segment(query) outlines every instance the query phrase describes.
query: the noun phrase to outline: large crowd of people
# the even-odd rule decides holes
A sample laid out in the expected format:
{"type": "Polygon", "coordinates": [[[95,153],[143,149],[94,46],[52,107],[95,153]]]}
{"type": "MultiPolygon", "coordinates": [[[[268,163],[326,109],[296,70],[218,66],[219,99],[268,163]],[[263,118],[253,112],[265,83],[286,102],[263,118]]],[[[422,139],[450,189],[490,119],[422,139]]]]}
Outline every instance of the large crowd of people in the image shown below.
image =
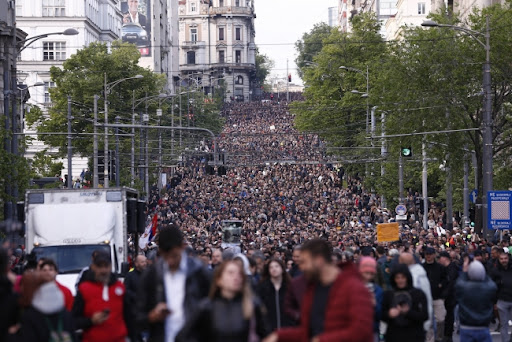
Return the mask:
{"type": "MultiPolygon", "coordinates": [[[[133,269],[121,283],[112,272],[110,256],[100,251],[93,253],[90,267],[81,274],[75,299],[55,281],[59,266],[51,260],[34,260],[23,264],[23,251],[6,245],[0,256],[0,311],[0,340],[27,341],[78,341],[76,330],[81,330],[83,341],[219,341],[235,342],[248,341],[375,341],[451,341],[454,333],[460,334],[460,341],[491,341],[491,329],[500,332],[502,342],[509,342],[509,322],[512,318],[512,269],[509,255],[510,237],[506,231],[501,241],[481,238],[471,228],[454,222],[452,230],[447,230],[444,212],[433,204],[425,226],[414,210],[401,226],[398,241],[382,243],[377,240],[376,225],[394,220],[392,213],[381,206],[380,197],[364,187],[364,179],[345,174],[341,166],[326,163],[324,144],[318,136],[296,132],[286,102],[266,98],[258,102],[228,104],[225,109],[226,125],[220,137],[219,148],[224,155],[225,173],[211,168],[206,157],[195,156],[173,171],[165,191],[154,190],[148,202],[148,219],[156,224],[157,233],[152,241],[145,240],[133,259],[133,269]],[[225,248],[223,222],[236,220],[242,224],[239,248],[225,248]]],[[[416,207],[419,196],[411,191],[407,207],[416,207]]]]}

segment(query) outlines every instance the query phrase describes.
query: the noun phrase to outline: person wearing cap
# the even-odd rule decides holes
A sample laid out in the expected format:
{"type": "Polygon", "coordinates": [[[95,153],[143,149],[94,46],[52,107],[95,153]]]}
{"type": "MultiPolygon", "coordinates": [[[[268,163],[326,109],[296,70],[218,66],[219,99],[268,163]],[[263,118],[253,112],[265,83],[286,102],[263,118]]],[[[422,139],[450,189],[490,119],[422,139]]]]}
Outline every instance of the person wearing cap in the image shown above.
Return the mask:
{"type": "Polygon", "coordinates": [[[375,283],[375,277],[377,273],[377,263],[374,258],[365,256],[360,259],[359,264],[359,271],[363,279],[364,283],[372,295],[372,300],[374,307],[374,337],[375,341],[379,341],[379,323],[381,319],[382,300],[383,296],[383,291],[381,287],[375,283]]]}
{"type": "Polygon", "coordinates": [[[445,302],[446,316],[445,320],[444,335],[444,342],[451,342],[454,331],[454,313],[456,305],[455,290],[455,286],[459,273],[459,267],[452,260],[449,252],[445,251],[439,252],[439,263],[446,268],[448,279],[448,283],[445,302]]]}
{"type": "Polygon", "coordinates": [[[93,253],[92,263],[90,266],[89,272],[85,273],[78,289],[73,306],[72,312],[75,320],[76,328],[83,330],[82,342],[124,342],[128,334],[125,319],[128,312],[125,302],[126,297],[124,284],[111,272],[112,266],[109,252],[102,250],[98,250],[93,253]]]}
{"type": "Polygon", "coordinates": [[[465,259],[463,273],[458,277],[455,288],[456,301],[459,307],[459,315],[461,327],[460,330],[460,340],[470,342],[493,342],[488,327],[493,317],[493,304],[495,300],[497,291],[497,286],[486,273],[485,267],[478,261],[474,261],[469,264],[469,259],[465,259]]]}
{"type": "Polygon", "coordinates": [[[431,247],[427,247],[425,250],[425,261],[423,265],[430,283],[433,302],[433,311],[436,327],[436,329],[432,326],[427,333],[427,342],[442,341],[444,336],[444,325],[446,314],[445,303],[445,299],[447,295],[448,285],[448,275],[445,267],[436,262],[436,253],[435,249],[431,247]]]}
{"type": "Polygon", "coordinates": [[[500,334],[502,342],[509,342],[510,338],[508,331],[508,326],[507,322],[512,319],[512,266],[510,263],[510,257],[508,253],[502,251],[499,256],[499,262],[496,269],[492,273],[491,277],[494,280],[498,287],[497,300],[497,307],[501,324],[500,334]]]}

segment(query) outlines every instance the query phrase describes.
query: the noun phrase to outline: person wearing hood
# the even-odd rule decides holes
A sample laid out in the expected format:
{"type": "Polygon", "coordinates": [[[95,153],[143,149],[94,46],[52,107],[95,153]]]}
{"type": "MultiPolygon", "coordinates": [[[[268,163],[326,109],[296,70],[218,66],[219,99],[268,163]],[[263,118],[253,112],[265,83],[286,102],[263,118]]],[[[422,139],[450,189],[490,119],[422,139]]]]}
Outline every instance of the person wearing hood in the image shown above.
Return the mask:
{"type": "Polygon", "coordinates": [[[489,329],[489,325],[493,317],[493,308],[497,293],[497,285],[486,274],[485,267],[478,261],[474,261],[469,264],[466,258],[464,266],[464,272],[459,276],[455,286],[455,294],[457,303],[459,306],[459,314],[461,327],[460,332],[460,340],[470,342],[491,342],[492,340],[489,329]]]}
{"type": "Polygon", "coordinates": [[[393,290],[385,291],[383,298],[382,309],[382,320],[388,324],[387,330],[385,336],[385,342],[406,342],[413,341],[418,342],[425,341],[426,334],[423,325],[428,318],[428,308],[427,299],[423,291],[413,287],[413,283],[412,276],[407,265],[399,264],[392,269],[390,280],[393,290]]]}
{"type": "Polygon", "coordinates": [[[428,308],[428,320],[424,323],[424,327],[425,331],[429,331],[431,324],[432,326],[433,307],[432,292],[431,294],[430,282],[427,276],[427,274],[423,266],[419,264],[411,253],[401,253],[399,259],[399,263],[407,265],[412,276],[413,280],[413,287],[422,290],[426,296],[427,300],[428,308]]]}
{"type": "Polygon", "coordinates": [[[21,287],[20,306],[26,308],[23,313],[21,320],[21,328],[19,334],[19,342],[46,342],[50,340],[71,342],[76,340],[74,333],[75,328],[71,313],[65,309],[65,299],[63,293],[54,281],[48,281],[43,275],[38,272],[26,272],[23,276],[21,282],[21,287]]]}
{"type": "Polygon", "coordinates": [[[249,259],[244,254],[240,253],[238,253],[233,257],[233,261],[234,261],[238,262],[244,271],[249,280],[253,290],[257,290],[257,281],[253,274],[251,270],[250,263],[249,259]]]}
{"type": "Polygon", "coordinates": [[[13,283],[8,279],[9,265],[9,257],[7,251],[3,248],[0,247],[0,321],[0,341],[6,341],[9,329],[17,324],[16,319],[18,315],[17,295],[13,292],[13,283]]]}

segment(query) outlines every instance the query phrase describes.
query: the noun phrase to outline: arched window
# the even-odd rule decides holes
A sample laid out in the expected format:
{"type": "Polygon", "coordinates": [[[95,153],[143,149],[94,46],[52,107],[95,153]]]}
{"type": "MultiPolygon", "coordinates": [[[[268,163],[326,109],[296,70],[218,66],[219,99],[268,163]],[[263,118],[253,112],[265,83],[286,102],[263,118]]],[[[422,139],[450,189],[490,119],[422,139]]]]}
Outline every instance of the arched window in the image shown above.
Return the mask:
{"type": "Polygon", "coordinates": [[[244,80],[243,76],[237,76],[236,80],[236,84],[243,85],[244,81],[244,80]]]}

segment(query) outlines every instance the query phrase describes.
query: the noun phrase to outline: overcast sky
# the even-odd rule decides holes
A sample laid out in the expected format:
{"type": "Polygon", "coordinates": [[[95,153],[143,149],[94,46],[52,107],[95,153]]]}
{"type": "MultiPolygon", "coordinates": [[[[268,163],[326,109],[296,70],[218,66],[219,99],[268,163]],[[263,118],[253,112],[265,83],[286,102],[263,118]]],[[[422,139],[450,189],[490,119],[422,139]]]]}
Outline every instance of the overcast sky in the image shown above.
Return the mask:
{"type": "Polygon", "coordinates": [[[328,8],[337,6],[337,0],[255,0],[255,10],[257,17],[255,20],[256,32],[256,42],[259,48],[260,52],[265,54],[275,61],[275,68],[271,74],[281,77],[286,77],[286,61],[289,60],[289,68],[292,75],[292,83],[300,83],[296,71],[296,66],[294,62],[296,55],[294,44],[302,35],[303,33],[311,30],[316,23],[328,21],[328,8]]]}

